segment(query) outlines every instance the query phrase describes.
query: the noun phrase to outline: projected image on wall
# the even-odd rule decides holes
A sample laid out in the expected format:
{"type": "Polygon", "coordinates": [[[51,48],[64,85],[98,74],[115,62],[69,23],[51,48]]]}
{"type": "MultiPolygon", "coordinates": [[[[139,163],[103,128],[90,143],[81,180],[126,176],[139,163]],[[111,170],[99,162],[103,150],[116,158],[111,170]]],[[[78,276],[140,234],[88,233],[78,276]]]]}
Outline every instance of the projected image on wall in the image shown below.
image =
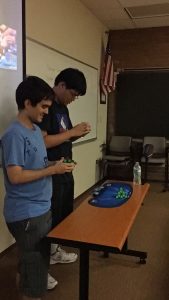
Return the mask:
{"type": "Polygon", "coordinates": [[[17,70],[17,48],[16,37],[17,33],[15,29],[10,27],[8,27],[8,25],[0,23],[0,68],[6,69],[17,70]]]}
{"type": "Polygon", "coordinates": [[[15,92],[18,85],[23,79],[25,66],[25,4],[25,0],[0,0],[0,139],[4,132],[11,122],[15,119],[18,112],[16,103],[15,98],[15,92]]]}

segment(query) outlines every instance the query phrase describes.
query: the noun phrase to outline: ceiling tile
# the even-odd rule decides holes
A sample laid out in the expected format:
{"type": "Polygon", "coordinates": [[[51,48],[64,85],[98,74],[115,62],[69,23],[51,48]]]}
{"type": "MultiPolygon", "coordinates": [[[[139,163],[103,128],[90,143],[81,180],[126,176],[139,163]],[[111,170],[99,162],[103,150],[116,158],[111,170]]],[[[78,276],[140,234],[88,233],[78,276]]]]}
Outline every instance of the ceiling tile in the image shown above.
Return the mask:
{"type": "Polygon", "coordinates": [[[138,28],[146,27],[150,27],[169,26],[168,19],[169,18],[165,16],[161,17],[146,18],[140,19],[135,20],[130,18],[128,13],[124,10],[124,7],[139,6],[144,6],[156,4],[169,3],[169,1],[165,0],[103,0],[81,0],[81,1],[104,25],[110,29],[121,29],[128,28],[128,29],[137,27],[138,28]]]}
{"type": "Polygon", "coordinates": [[[133,18],[138,18],[151,17],[164,16],[169,15],[169,3],[165,3],[161,4],[146,5],[136,6],[132,6],[126,7],[127,12],[128,12],[132,19],[133,18]]]}
{"type": "Polygon", "coordinates": [[[105,21],[106,20],[115,19],[113,18],[117,19],[115,18],[122,19],[131,19],[128,16],[128,15],[125,10],[117,9],[115,9],[115,8],[108,11],[104,8],[104,9],[100,11],[99,9],[97,12],[97,17],[100,18],[100,19],[105,21]]]}
{"type": "Polygon", "coordinates": [[[80,0],[83,4],[89,8],[90,8],[91,11],[93,11],[99,8],[100,7],[106,7],[106,9],[118,8],[122,6],[118,3],[120,2],[116,0],[104,0],[106,1],[100,0],[80,0]]]}
{"type": "Polygon", "coordinates": [[[158,4],[165,3],[169,2],[169,1],[165,0],[119,0],[119,2],[123,7],[132,6],[150,5],[154,4],[158,4]]]}
{"type": "Polygon", "coordinates": [[[168,26],[169,26],[169,16],[165,16],[167,17],[156,17],[140,19],[134,19],[134,23],[135,23],[137,28],[155,27],[168,26]]]}
{"type": "Polygon", "coordinates": [[[113,20],[109,20],[106,22],[107,26],[109,29],[118,30],[131,29],[136,28],[136,26],[131,20],[127,19],[121,19],[119,22],[119,19],[111,19],[113,20]]]}

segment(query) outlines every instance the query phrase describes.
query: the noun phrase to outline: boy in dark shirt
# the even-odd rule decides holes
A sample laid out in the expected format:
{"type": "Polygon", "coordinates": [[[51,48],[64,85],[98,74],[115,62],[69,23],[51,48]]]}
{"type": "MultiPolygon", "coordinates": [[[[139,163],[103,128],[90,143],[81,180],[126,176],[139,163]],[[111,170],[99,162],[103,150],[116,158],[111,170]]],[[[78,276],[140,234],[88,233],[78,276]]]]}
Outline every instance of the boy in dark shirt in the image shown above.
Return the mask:
{"type": "MultiPolygon", "coordinates": [[[[43,133],[44,139],[47,149],[48,157],[49,161],[54,161],[58,160],[62,157],[72,159],[72,141],[73,141],[89,133],[91,129],[89,124],[87,122],[83,122],[73,127],[69,116],[69,112],[67,106],[69,104],[80,96],[85,95],[86,91],[86,80],[84,74],[77,69],[67,68],[60,72],[58,76],[56,76],[53,89],[55,94],[55,100],[49,110],[49,114],[44,119],[40,126],[43,133]]],[[[52,211],[52,226],[54,227],[59,223],[73,211],[74,189],[74,181],[72,173],[52,176],[53,182],[52,211]]],[[[60,263],[70,263],[77,260],[77,254],[65,252],[59,245],[51,245],[51,255],[50,262],[51,264],[60,263]]]]}

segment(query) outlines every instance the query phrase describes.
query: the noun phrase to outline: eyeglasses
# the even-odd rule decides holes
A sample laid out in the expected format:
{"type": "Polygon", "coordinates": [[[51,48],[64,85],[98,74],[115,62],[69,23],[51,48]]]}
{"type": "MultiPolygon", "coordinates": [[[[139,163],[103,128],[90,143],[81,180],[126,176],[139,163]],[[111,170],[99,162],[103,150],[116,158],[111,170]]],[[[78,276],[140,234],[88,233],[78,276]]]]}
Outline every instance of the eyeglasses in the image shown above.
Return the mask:
{"type": "Polygon", "coordinates": [[[79,95],[75,90],[73,90],[69,89],[69,91],[73,99],[78,99],[79,95]]]}

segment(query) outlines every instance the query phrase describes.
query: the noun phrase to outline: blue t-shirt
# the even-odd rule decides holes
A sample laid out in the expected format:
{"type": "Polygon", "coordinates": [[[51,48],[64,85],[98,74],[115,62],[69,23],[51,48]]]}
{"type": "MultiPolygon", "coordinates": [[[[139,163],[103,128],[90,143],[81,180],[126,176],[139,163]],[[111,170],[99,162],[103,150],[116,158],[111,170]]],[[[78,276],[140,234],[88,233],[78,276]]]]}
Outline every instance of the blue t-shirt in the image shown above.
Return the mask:
{"type": "Polygon", "coordinates": [[[15,120],[11,125],[4,134],[2,138],[2,162],[4,174],[4,180],[5,184],[6,192],[4,203],[4,215],[7,222],[13,222],[25,219],[32,217],[39,216],[45,213],[49,210],[51,205],[52,187],[52,183],[51,176],[45,177],[31,182],[19,184],[11,184],[8,178],[7,173],[5,167],[12,165],[20,166],[26,170],[34,170],[46,168],[48,164],[47,154],[41,131],[38,126],[34,125],[34,129],[29,129],[25,127],[19,122],[15,120]]]}

